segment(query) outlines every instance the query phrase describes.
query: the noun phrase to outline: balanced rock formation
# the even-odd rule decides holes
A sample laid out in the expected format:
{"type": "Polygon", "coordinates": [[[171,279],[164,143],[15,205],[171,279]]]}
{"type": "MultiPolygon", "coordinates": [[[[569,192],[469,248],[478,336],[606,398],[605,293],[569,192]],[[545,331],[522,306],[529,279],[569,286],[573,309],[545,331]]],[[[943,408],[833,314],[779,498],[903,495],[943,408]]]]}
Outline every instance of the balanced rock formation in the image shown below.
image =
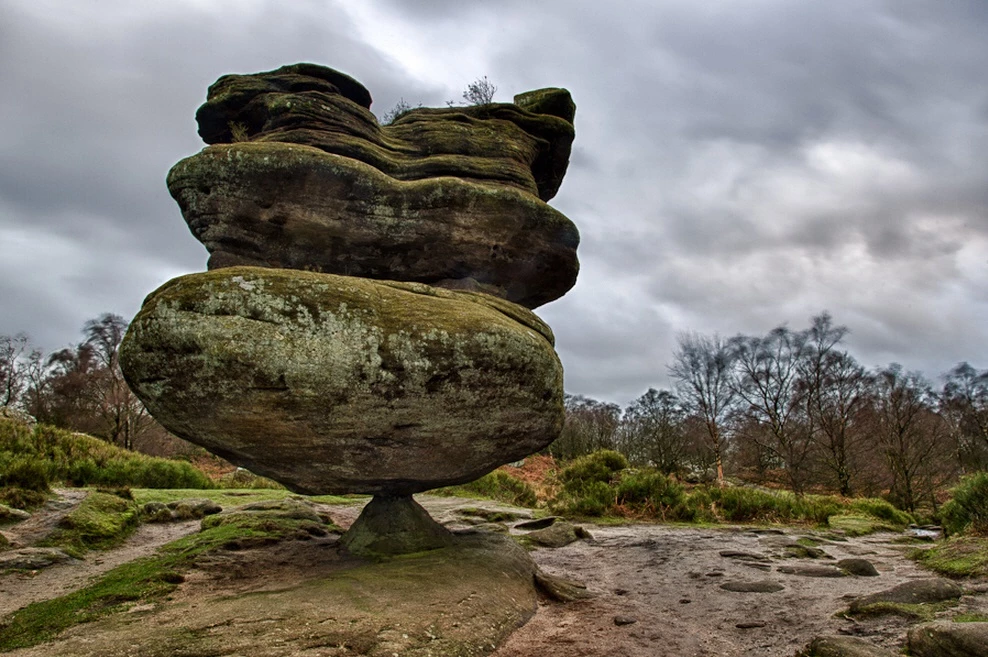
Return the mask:
{"type": "Polygon", "coordinates": [[[128,382],[156,418],[170,431],[301,493],[368,493],[376,496],[341,544],[360,554],[396,553],[448,546],[447,532],[411,501],[412,493],[471,480],[547,446],[563,428],[562,373],[549,328],[529,310],[563,295],[576,282],[578,232],[568,219],[545,203],[557,192],[569,161],[575,107],[565,89],[543,89],[516,96],[515,103],[411,111],[383,128],[369,111],[371,96],[356,80],[325,67],[301,63],[265,73],[220,77],[197,114],[200,135],[210,146],[174,166],[167,183],[193,233],[211,253],[208,272],[179,277],[148,296],[121,346],[120,360],[128,382]]]}
{"type": "Polygon", "coordinates": [[[448,288],[480,290],[532,308],[561,297],[576,282],[578,233],[572,222],[544,202],[555,196],[567,167],[573,135],[574,104],[565,90],[546,89],[519,95],[514,103],[408,111],[391,125],[380,126],[369,110],[370,94],[356,81],[328,68],[296,64],[266,73],[224,76],[210,88],[207,102],[196,113],[202,138],[212,146],[178,163],[169,174],[168,185],[193,233],[210,251],[209,269],[238,265],[300,269],[385,280],[415,281],[448,288]]]}
{"type": "Polygon", "coordinates": [[[352,493],[402,495],[473,480],[500,465],[539,450],[562,428],[562,369],[553,350],[551,330],[529,310],[489,295],[445,290],[415,283],[386,282],[292,270],[237,267],[179,277],[150,295],[132,324],[121,357],[131,382],[154,417],[175,433],[253,471],[307,494],[352,493]]]}

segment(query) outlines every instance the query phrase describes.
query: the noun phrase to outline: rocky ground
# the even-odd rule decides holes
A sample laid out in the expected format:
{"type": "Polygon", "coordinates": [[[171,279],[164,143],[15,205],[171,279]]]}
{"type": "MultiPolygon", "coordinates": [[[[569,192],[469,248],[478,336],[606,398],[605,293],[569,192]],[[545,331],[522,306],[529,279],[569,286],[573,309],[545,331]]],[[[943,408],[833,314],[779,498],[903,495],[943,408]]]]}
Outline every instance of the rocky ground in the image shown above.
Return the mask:
{"type": "MultiPolygon", "coordinates": [[[[591,598],[563,604],[542,599],[532,620],[513,633],[493,654],[499,657],[610,655],[730,656],[743,655],[791,656],[817,636],[853,636],[895,652],[903,644],[907,629],[918,622],[891,615],[855,619],[842,615],[853,599],[931,576],[906,557],[901,535],[883,534],[849,538],[801,529],[702,528],[638,525],[589,527],[591,536],[558,548],[536,548],[530,553],[540,568],[549,574],[585,583],[591,598]],[[841,574],[835,563],[858,571],[863,565],[846,559],[865,560],[876,568],[877,576],[841,574]]],[[[316,573],[334,537],[232,552],[209,567],[189,575],[169,604],[189,609],[212,609],[246,593],[291,591],[316,573]]],[[[0,613],[5,614],[30,602],[63,595],[117,564],[151,553],[157,546],[198,528],[195,521],[174,524],[144,525],[120,548],[40,569],[0,574],[0,613]]],[[[462,529],[481,523],[490,512],[526,511],[474,500],[423,496],[419,499],[435,518],[462,529]]],[[[63,499],[24,523],[2,529],[16,546],[78,502],[78,496],[63,499]]],[[[963,582],[966,591],[957,604],[938,613],[945,618],[962,613],[988,615],[988,582],[963,582]]],[[[358,515],[360,505],[326,507],[335,522],[345,527],[358,515]]],[[[291,622],[281,615],[285,635],[278,638],[286,645],[299,645],[287,634],[311,630],[310,620],[291,622]]],[[[111,630],[101,623],[100,628],[81,626],[69,631],[77,643],[111,630]]],[[[76,654],[75,649],[41,646],[18,654],[76,654]]],[[[279,654],[365,654],[324,647],[279,654]]],[[[311,610],[331,617],[331,610],[311,610]]],[[[141,627],[125,620],[121,625],[141,627]]],[[[241,651],[214,654],[249,654],[241,651]]]]}

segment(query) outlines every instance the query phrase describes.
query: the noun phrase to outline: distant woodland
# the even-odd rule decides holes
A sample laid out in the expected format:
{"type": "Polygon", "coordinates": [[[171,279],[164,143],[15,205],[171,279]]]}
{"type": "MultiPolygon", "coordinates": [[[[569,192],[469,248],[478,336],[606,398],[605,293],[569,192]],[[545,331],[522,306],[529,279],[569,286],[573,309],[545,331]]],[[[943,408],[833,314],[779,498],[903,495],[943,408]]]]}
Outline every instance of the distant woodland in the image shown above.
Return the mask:
{"type": "MultiPolygon", "coordinates": [[[[567,395],[565,430],[548,450],[563,461],[604,449],[619,451],[635,467],[653,468],[687,481],[722,481],[726,478],[806,492],[829,492],[844,495],[884,496],[902,509],[937,508],[944,492],[964,474],[988,470],[988,373],[961,362],[935,383],[894,363],[879,369],[867,370],[842,346],[849,329],[836,325],[827,313],[812,318],[809,327],[799,331],[781,325],[764,335],[727,338],[684,332],[666,368],[673,385],[670,389],[650,389],[625,408],[579,395],[567,395]]],[[[125,384],[116,355],[128,323],[118,315],[105,314],[84,323],[81,343],[47,354],[33,347],[28,335],[0,336],[0,406],[27,412],[41,422],[96,436],[119,446],[154,454],[172,454],[190,447],[159,426],[125,384]]]]}
{"type": "Polygon", "coordinates": [[[869,371],[842,346],[849,329],[835,325],[829,313],[812,318],[808,329],[796,330],[781,325],[764,335],[726,338],[695,333],[681,334],[667,370],[674,387],[666,390],[650,389],[625,408],[581,396],[566,396],[567,417],[563,435],[549,448],[553,455],[564,460],[606,448],[621,452],[633,466],[654,468],[689,480],[712,481],[731,477],[740,481],[787,488],[795,492],[829,492],[843,495],[884,496],[903,510],[937,509],[947,489],[963,475],[988,469],[988,370],[980,371],[963,362],[942,376],[937,384],[896,364],[869,371]]]}

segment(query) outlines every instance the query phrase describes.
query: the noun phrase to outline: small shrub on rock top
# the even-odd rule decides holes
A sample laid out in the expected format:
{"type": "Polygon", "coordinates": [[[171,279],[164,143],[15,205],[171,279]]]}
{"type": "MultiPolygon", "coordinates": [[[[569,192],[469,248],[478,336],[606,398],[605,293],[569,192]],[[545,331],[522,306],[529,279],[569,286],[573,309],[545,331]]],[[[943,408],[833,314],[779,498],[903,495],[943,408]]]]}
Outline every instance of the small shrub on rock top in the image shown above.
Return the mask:
{"type": "Polygon", "coordinates": [[[949,533],[957,534],[963,532],[982,535],[988,535],[988,472],[980,472],[962,479],[960,483],[951,491],[953,497],[943,506],[942,515],[945,528],[949,533]]]}
{"type": "Polygon", "coordinates": [[[498,87],[488,80],[487,76],[483,76],[467,85],[466,89],[462,94],[465,101],[471,105],[486,105],[492,103],[498,87]]]}

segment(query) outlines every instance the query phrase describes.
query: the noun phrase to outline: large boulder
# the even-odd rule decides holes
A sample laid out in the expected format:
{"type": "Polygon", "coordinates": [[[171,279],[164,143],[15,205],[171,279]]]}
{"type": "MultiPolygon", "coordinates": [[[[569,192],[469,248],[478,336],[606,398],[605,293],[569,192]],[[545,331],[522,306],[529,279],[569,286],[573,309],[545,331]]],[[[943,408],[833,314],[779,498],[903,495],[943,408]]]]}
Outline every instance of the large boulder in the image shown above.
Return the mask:
{"type": "Polygon", "coordinates": [[[909,654],[918,657],[988,657],[988,622],[945,622],[941,621],[917,626],[910,629],[908,635],[909,654]]]}
{"type": "Polygon", "coordinates": [[[964,591],[962,587],[953,581],[941,578],[929,578],[908,581],[889,589],[855,599],[850,606],[851,613],[858,613],[870,606],[881,603],[904,604],[932,604],[956,599],[962,596],[964,591]]]}
{"type": "Polygon", "coordinates": [[[560,432],[563,420],[562,373],[549,328],[527,309],[489,295],[443,290],[420,284],[385,282],[300,271],[242,267],[177,277],[148,296],[121,346],[120,360],[128,382],[156,419],[174,433],[255,472],[274,479],[300,493],[365,493],[395,496],[470,481],[504,463],[516,460],[548,445],[560,432]]]}
{"type": "Polygon", "coordinates": [[[570,220],[544,203],[555,195],[567,168],[574,132],[572,123],[575,108],[567,90],[544,89],[517,95],[516,102],[439,109],[416,108],[383,128],[369,111],[370,96],[358,82],[334,70],[314,65],[295,65],[264,73],[224,76],[210,88],[208,98],[197,114],[201,137],[212,146],[178,163],[169,174],[168,185],[192,231],[211,253],[209,269],[240,265],[294,268],[380,279],[422,282],[445,287],[486,291],[533,309],[563,295],[576,280],[578,233],[570,220]]]}
{"type": "Polygon", "coordinates": [[[533,309],[563,295],[574,284],[578,271],[576,251],[579,240],[577,229],[565,216],[531,194],[510,186],[480,185],[472,178],[438,177],[408,183],[395,179],[358,160],[327,153],[307,145],[260,142],[212,146],[176,164],[168,176],[169,186],[194,234],[210,251],[209,269],[240,265],[302,269],[370,278],[422,282],[443,287],[483,290],[533,309]]]}

